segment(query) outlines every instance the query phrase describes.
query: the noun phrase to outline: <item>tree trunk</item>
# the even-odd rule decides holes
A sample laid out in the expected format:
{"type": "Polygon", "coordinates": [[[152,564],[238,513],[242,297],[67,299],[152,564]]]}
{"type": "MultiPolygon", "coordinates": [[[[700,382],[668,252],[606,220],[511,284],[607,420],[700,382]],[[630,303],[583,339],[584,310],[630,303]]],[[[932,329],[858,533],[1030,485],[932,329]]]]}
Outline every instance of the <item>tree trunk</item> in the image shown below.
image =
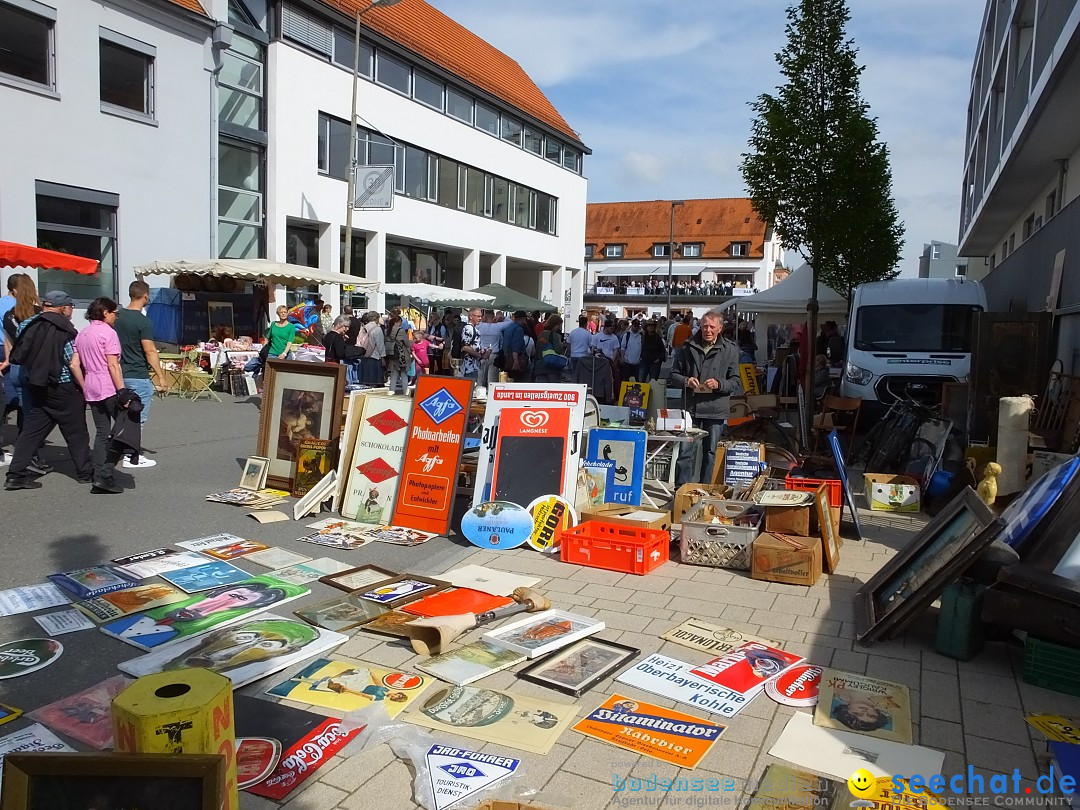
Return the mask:
{"type": "Polygon", "coordinates": [[[806,361],[806,369],[803,380],[804,395],[803,412],[799,415],[803,425],[802,434],[806,441],[808,447],[811,439],[813,414],[815,405],[814,386],[814,380],[816,353],[816,341],[818,314],[818,292],[819,274],[816,266],[811,264],[812,274],[811,296],[807,304],[808,320],[808,326],[807,345],[804,349],[806,361]]]}

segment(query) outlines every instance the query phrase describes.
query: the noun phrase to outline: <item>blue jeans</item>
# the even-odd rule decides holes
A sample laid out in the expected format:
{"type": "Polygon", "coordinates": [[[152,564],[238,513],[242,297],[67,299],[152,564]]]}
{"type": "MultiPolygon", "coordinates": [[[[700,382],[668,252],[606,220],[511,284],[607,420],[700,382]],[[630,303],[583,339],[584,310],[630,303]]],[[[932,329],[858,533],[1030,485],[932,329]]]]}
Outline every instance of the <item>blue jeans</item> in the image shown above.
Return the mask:
{"type": "Polygon", "coordinates": [[[257,355],[251,358],[245,365],[243,369],[245,373],[253,373],[258,372],[262,366],[261,358],[257,355]]]}
{"type": "Polygon", "coordinates": [[[694,427],[708,431],[708,435],[703,437],[704,445],[702,449],[701,467],[700,472],[693,465],[695,455],[693,444],[685,444],[681,445],[676,467],[676,485],[680,486],[686,483],[711,483],[715,458],[716,446],[728,432],[726,420],[694,419],[694,427]]]}
{"type": "Polygon", "coordinates": [[[145,426],[153,399],[155,390],[152,381],[148,379],[138,378],[124,378],[124,385],[129,389],[139,396],[142,401],[143,408],[140,414],[140,424],[145,426]]]}

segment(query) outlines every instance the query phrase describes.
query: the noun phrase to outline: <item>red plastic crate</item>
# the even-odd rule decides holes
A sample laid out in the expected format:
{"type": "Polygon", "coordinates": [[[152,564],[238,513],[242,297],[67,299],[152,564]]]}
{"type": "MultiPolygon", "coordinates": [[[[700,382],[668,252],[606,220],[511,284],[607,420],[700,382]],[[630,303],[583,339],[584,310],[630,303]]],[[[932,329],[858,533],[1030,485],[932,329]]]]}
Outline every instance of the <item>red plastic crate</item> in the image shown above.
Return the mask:
{"type": "Polygon", "coordinates": [[[619,572],[638,575],[647,574],[669,560],[670,532],[656,529],[643,529],[594,521],[588,521],[563,532],[560,539],[560,556],[562,561],[619,572]]]}
{"type": "Polygon", "coordinates": [[[842,482],[838,479],[818,479],[788,476],[785,479],[785,487],[790,490],[816,492],[821,485],[826,485],[829,502],[830,506],[838,508],[842,506],[843,500],[842,482]]]}

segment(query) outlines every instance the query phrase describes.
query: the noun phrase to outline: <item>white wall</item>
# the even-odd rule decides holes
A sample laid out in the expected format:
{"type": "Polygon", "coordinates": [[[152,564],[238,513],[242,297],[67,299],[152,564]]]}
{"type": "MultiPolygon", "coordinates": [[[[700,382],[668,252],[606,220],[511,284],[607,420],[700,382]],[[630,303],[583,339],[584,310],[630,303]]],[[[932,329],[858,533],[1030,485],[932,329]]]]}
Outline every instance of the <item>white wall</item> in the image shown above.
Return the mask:
{"type": "MultiPolygon", "coordinates": [[[[587,179],[362,78],[359,84],[357,108],[360,126],[380,130],[396,141],[406,142],[558,197],[557,237],[395,194],[394,211],[355,211],[353,225],[360,232],[376,232],[381,240],[418,240],[440,249],[461,250],[478,249],[484,253],[517,258],[557,268],[582,268],[587,179]]],[[[268,199],[267,228],[268,258],[284,260],[286,219],[301,219],[330,226],[322,231],[327,238],[320,245],[320,264],[323,269],[338,271],[338,234],[345,221],[347,182],[317,173],[318,115],[320,111],[347,121],[350,115],[351,73],[320,60],[285,42],[274,42],[269,48],[270,144],[268,155],[268,199]]],[[[516,279],[511,268],[507,283],[539,298],[542,293],[539,274],[529,272],[516,279]]],[[[580,290],[573,306],[581,308],[580,290]]]]}
{"type": "Polygon", "coordinates": [[[126,287],[134,278],[132,266],[155,259],[208,258],[212,248],[214,188],[211,181],[211,155],[216,155],[209,39],[211,28],[145,4],[83,0],[51,0],[56,12],[56,97],[0,84],[0,107],[4,124],[0,128],[0,239],[37,245],[35,181],[40,180],[118,194],[117,241],[119,296],[126,303],[126,287]],[[99,85],[99,25],[156,47],[156,124],[143,123],[101,112],[99,85]]]}

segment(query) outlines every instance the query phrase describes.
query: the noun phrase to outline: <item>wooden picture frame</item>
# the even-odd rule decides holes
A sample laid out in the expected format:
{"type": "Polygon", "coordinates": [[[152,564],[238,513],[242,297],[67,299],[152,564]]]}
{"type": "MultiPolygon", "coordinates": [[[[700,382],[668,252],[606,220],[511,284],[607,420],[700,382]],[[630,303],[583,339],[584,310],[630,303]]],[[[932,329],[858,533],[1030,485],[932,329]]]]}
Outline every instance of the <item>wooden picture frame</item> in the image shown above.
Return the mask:
{"type": "Polygon", "coordinates": [[[632,658],[640,653],[640,649],[597,638],[583,638],[549,657],[531,664],[516,674],[519,678],[578,697],[591,689],[632,658]],[[604,649],[618,653],[577,677],[572,671],[568,673],[559,672],[556,668],[573,662],[584,663],[579,659],[591,649],[604,649]]]}
{"type": "Polygon", "coordinates": [[[242,475],[238,488],[251,491],[257,491],[265,488],[270,462],[269,458],[262,456],[252,456],[247,458],[244,464],[242,475]]]}
{"type": "Polygon", "coordinates": [[[320,577],[318,581],[337,589],[350,593],[360,589],[367,589],[372,586],[401,577],[399,573],[373,565],[364,565],[320,577]],[[358,575],[362,577],[366,571],[382,575],[381,578],[359,583],[357,579],[358,575]]]}
{"type": "Polygon", "coordinates": [[[994,515],[970,487],[966,487],[855,594],[854,613],[856,639],[863,644],[893,636],[905,627],[942,593],[1004,529],[1005,522],[994,515]]]}
{"type": "Polygon", "coordinates": [[[412,574],[401,574],[390,580],[366,586],[353,592],[357,596],[388,608],[394,609],[425,596],[429,596],[452,587],[450,583],[440,580],[412,574]],[[385,595],[391,598],[374,598],[364,595],[376,588],[383,589],[392,588],[408,581],[413,581],[431,586],[422,590],[415,590],[396,596],[385,595]]]}
{"type": "Polygon", "coordinates": [[[109,790],[105,800],[110,807],[152,806],[161,810],[220,810],[225,801],[226,759],[220,755],[96,753],[42,753],[9,754],[4,760],[2,799],[2,810],[44,810],[60,807],[88,806],[89,800],[109,790]]]}
{"type": "Polygon", "coordinates": [[[343,417],[342,405],[346,378],[345,366],[335,363],[321,363],[271,359],[267,360],[256,450],[256,454],[270,459],[267,480],[268,486],[291,491],[297,444],[303,439],[313,438],[327,440],[334,445],[340,440],[343,417]]]}
{"type": "Polygon", "coordinates": [[[826,573],[834,573],[838,568],[841,543],[837,527],[833,525],[827,485],[822,484],[814,495],[816,510],[823,546],[823,567],[826,573]]]}

